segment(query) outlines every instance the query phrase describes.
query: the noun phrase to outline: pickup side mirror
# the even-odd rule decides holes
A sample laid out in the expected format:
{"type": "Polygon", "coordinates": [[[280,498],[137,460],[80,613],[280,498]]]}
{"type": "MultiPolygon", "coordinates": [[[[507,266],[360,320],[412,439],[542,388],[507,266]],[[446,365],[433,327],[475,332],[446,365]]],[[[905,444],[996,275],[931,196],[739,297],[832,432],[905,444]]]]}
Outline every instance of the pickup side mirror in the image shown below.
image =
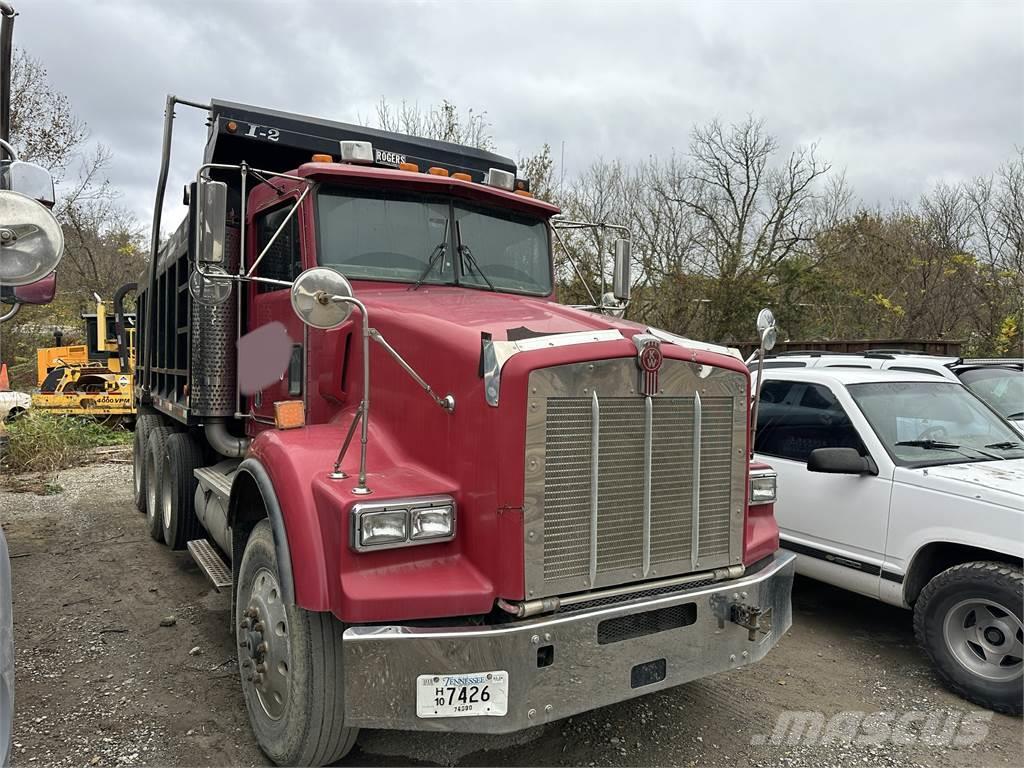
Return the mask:
{"type": "Polygon", "coordinates": [[[807,470],[814,472],[837,474],[862,475],[878,475],[878,467],[870,456],[862,456],[855,448],[837,447],[835,448],[819,448],[812,451],[808,457],[807,470]]]}

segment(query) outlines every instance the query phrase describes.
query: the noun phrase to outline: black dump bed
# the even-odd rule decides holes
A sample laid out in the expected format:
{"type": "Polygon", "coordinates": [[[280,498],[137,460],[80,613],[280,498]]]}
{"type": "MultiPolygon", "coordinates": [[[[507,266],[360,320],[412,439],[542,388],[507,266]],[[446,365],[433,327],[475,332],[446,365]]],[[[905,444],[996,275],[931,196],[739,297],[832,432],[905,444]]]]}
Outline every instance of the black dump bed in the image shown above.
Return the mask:
{"type": "Polygon", "coordinates": [[[393,133],[387,131],[213,99],[205,162],[236,164],[244,160],[251,166],[282,173],[310,161],[312,154],[330,154],[336,161],[340,159],[340,141],[369,141],[374,147],[375,165],[397,168],[400,162],[416,163],[423,172],[429,167],[440,167],[452,172],[469,173],[474,181],[481,181],[491,167],[515,173],[516,166],[513,160],[490,152],[447,142],[393,133]]]}

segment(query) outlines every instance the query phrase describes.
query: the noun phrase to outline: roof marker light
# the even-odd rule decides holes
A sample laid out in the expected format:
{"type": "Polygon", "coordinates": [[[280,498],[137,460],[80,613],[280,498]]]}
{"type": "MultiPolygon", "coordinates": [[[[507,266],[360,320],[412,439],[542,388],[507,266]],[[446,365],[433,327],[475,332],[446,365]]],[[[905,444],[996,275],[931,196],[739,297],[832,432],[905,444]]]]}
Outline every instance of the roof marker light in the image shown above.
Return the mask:
{"type": "Polygon", "coordinates": [[[471,182],[472,178],[470,174],[461,172],[457,172],[452,174],[451,173],[451,178],[456,179],[463,181],[471,182]]]}
{"type": "Polygon", "coordinates": [[[372,164],[374,157],[374,151],[371,143],[364,141],[340,141],[340,154],[342,162],[360,164],[372,164]]]}
{"type": "Polygon", "coordinates": [[[515,179],[515,175],[507,171],[494,168],[490,168],[484,182],[488,185],[511,191],[514,189],[515,179]]]}
{"type": "Polygon", "coordinates": [[[447,177],[449,174],[448,170],[443,168],[437,167],[429,167],[427,173],[429,174],[439,176],[447,177]]]}
{"type": "Polygon", "coordinates": [[[332,163],[333,159],[332,155],[323,153],[317,153],[312,155],[311,162],[328,163],[332,163]]]}
{"type": "Polygon", "coordinates": [[[398,166],[400,170],[410,172],[419,173],[419,167],[416,163],[406,162],[400,162],[398,166]]]}

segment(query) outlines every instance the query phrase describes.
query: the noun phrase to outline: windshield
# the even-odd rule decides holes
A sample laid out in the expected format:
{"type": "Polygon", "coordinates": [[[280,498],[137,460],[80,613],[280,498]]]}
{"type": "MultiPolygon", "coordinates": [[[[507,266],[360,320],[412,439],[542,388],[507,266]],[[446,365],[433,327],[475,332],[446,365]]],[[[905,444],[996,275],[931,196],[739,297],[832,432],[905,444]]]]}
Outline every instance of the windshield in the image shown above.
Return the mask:
{"type": "Polygon", "coordinates": [[[478,207],[444,198],[427,198],[388,191],[355,195],[329,190],[320,192],[318,203],[320,242],[319,264],[336,268],[349,278],[440,284],[455,284],[488,290],[547,295],[552,289],[548,234],[545,222],[498,209],[478,207]]]}
{"type": "Polygon", "coordinates": [[[1006,419],[1024,419],[1024,372],[1007,368],[988,367],[963,371],[959,378],[975,393],[1006,419]]]}
{"type": "Polygon", "coordinates": [[[880,382],[848,385],[848,390],[890,455],[897,464],[917,466],[1024,457],[1024,446],[1019,435],[959,383],[938,382],[880,382]]]}

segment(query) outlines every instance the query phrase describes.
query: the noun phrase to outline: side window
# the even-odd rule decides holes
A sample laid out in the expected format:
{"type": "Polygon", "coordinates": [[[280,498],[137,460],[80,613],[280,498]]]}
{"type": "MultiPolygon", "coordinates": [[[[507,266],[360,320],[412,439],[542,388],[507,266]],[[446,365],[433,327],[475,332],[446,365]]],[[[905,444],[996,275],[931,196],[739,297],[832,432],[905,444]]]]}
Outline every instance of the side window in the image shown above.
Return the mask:
{"type": "Polygon", "coordinates": [[[773,384],[785,386],[787,390],[779,400],[767,404],[763,398],[759,406],[756,448],[758,453],[804,462],[814,449],[826,447],[853,447],[863,455],[866,451],[848,416],[832,392],[825,386],[814,384],[801,384],[786,382],[766,382],[761,395],[773,384]]]}
{"type": "MultiPolygon", "coordinates": [[[[263,258],[257,270],[257,276],[274,279],[290,281],[294,279],[302,270],[298,222],[297,216],[293,215],[263,258]]],[[[295,203],[292,201],[283,206],[259,215],[256,219],[256,240],[257,248],[254,259],[263,251],[295,203]]],[[[261,293],[284,289],[284,286],[277,286],[269,284],[258,284],[257,291],[261,293]]]]}

